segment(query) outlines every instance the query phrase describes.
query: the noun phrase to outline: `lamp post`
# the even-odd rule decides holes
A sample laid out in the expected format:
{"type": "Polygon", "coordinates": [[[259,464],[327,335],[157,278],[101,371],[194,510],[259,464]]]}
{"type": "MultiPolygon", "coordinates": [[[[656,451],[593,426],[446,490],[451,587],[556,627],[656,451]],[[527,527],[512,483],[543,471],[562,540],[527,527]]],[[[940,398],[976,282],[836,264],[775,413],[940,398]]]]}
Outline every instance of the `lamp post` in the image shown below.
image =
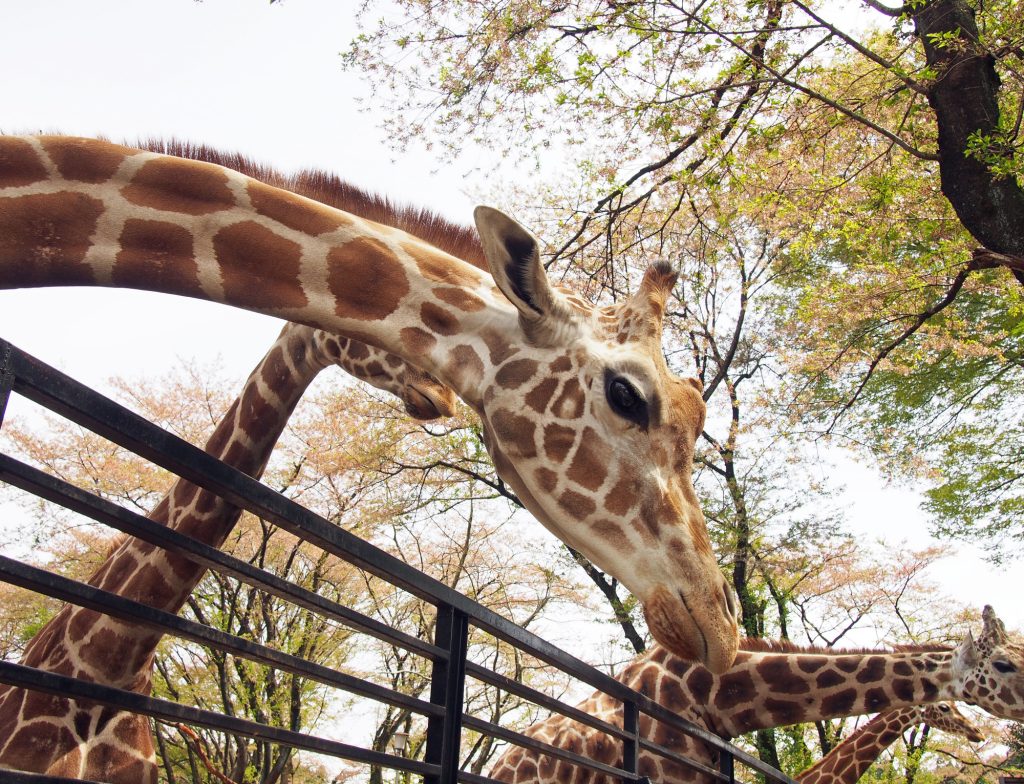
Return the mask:
{"type": "MultiPolygon", "coordinates": [[[[400,757],[404,757],[408,745],[409,735],[408,731],[396,731],[392,736],[390,740],[390,745],[393,752],[400,757]]],[[[395,778],[396,784],[400,782],[404,783],[408,781],[407,771],[397,770],[395,778]]]]}

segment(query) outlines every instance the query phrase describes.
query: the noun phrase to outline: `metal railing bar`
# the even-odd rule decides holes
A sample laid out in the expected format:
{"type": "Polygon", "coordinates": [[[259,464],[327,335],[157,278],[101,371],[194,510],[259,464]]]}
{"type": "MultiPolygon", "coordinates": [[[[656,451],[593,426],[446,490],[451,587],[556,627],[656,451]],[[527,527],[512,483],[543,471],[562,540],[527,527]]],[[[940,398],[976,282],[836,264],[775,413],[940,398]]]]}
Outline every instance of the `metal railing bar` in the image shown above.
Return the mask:
{"type": "MultiPolygon", "coordinates": [[[[644,713],[672,716],[661,707],[597,669],[400,560],[362,540],[168,432],[13,346],[10,363],[16,377],[13,390],[184,478],[273,523],[323,549],[435,605],[446,604],[468,615],[474,625],[624,702],[633,700],[644,713]]],[[[697,726],[676,718],[673,725],[715,747],[728,747],[722,739],[697,726]]],[[[0,349],[9,344],[0,340],[0,349]]]]}
{"type": "Polygon", "coordinates": [[[34,668],[8,662],[0,662],[0,682],[20,688],[96,702],[129,712],[146,715],[174,723],[179,722],[271,742],[281,745],[364,763],[406,771],[420,775],[436,775],[439,770],[437,766],[310,735],[302,732],[269,726],[253,721],[225,715],[95,683],[59,675],[34,668]]]}
{"type": "Polygon", "coordinates": [[[76,779],[7,769],[0,769],[0,781],[4,784],[102,784],[92,779],[76,779]]]}
{"type": "Polygon", "coordinates": [[[33,591],[132,623],[138,624],[210,647],[365,697],[430,716],[443,716],[446,711],[441,707],[307,660],[134,601],[99,588],[72,580],[0,555],[0,579],[33,591]]]}
{"type": "Polygon", "coordinates": [[[427,776],[424,780],[425,784],[455,784],[457,779],[463,720],[463,710],[465,687],[465,667],[468,642],[468,619],[465,614],[451,607],[442,605],[438,609],[435,625],[435,643],[445,648],[450,653],[447,662],[434,662],[432,669],[430,688],[430,699],[432,703],[445,705],[444,719],[434,718],[428,720],[426,736],[425,760],[440,765],[440,775],[436,778],[427,776]]]}
{"type": "Polygon", "coordinates": [[[14,374],[10,367],[10,357],[14,348],[9,344],[0,344],[0,428],[2,428],[7,406],[13,386],[14,380],[14,374]]]}
{"type": "Polygon", "coordinates": [[[468,676],[514,694],[553,711],[617,738],[624,739],[630,736],[623,729],[595,717],[579,709],[535,689],[473,662],[467,662],[466,671],[468,676]]]}
{"type": "Polygon", "coordinates": [[[467,771],[460,770],[458,776],[458,782],[466,782],[469,784],[502,784],[494,779],[467,771]]]}
{"type": "Polygon", "coordinates": [[[465,715],[463,723],[465,727],[490,736],[561,759],[584,768],[629,781],[634,781],[638,779],[637,775],[623,769],[605,764],[529,737],[476,717],[465,715]]]}
{"type": "Polygon", "coordinates": [[[656,744],[640,735],[638,742],[640,748],[664,758],[690,768],[714,779],[728,782],[728,777],[724,776],[720,771],[679,754],[663,746],[656,744]]]}
{"type": "Polygon", "coordinates": [[[39,496],[115,529],[186,557],[206,567],[231,576],[301,607],[432,660],[446,658],[448,654],[440,648],[299,586],[176,531],[8,456],[0,452],[0,480],[39,496]]]}

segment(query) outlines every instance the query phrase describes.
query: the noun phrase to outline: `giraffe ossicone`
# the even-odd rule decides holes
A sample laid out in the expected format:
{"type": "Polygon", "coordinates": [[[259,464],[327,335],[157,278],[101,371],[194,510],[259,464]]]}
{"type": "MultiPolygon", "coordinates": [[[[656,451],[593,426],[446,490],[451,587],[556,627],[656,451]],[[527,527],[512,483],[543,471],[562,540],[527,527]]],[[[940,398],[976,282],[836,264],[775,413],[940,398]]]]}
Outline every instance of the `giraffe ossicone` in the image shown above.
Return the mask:
{"type": "Polygon", "coordinates": [[[65,137],[0,137],[0,288],[81,285],[129,287],[185,295],[268,313],[366,343],[407,360],[452,390],[477,412],[495,467],[540,522],[630,589],[643,604],[652,634],[679,654],[722,672],[734,659],[738,638],[735,602],[714,556],[691,478],[693,451],[706,411],[698,383],[671,374],[660,346],[663,311],[675,276],[661,265],[651,267],[633,297],[610,307],[588,307],[551,287],[540,261],[539,243],[524,227],[493,209],[477,209],[475,219],[493,277],[416,237],[267,185],[223,167],[91,140],[65,137]]]}
{"type": "MultiPolygon", "coordinates": [[[[616,678],[691,722],[729,739],[760,729],[906,708],[942,701],[960,701],[975,705],[996,717],[1018,721],[1024,719],[1024,643],[1009,636],[990,605],[983,609],[984,628],[976,642],[969,630],[956,648],[923,647],[915,650],[849,652],[799,649],[788,645],[773,646],[762,641],[748,640],[730,669],[718,675],[693,662],[683,660],[658,644],[629,663],[616,678]]],[[[507,784],[609,784],[612,780],[533,749],[513,747],[496,762],[488,775],[507,784]]],[[[525,731],[533,739],[612,765],[621,764],[622,742],[557,713],[525,731]]],[[[638,726],[641,736],[671,751],[714,767],[718,762],[716,751],[667,725],[642,715],[638,726]]],[[[690,767],[674,763],[640,748],[639,773],[663,784],[710,784],[690,767]]],[[[622,704],[600,691],[576,706],[590,715],[622,727],[622,704]]]]}

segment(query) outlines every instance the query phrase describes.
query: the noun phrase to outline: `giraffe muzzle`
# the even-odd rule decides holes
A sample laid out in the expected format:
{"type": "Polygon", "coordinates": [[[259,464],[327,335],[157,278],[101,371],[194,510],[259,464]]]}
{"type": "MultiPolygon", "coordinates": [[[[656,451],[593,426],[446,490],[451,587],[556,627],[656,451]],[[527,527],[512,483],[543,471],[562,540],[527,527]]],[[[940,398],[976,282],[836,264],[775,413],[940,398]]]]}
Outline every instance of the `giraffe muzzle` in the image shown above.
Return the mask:
{"type": "Polygon", "coordinates": [[[700,663],[715,674],[720,674],[732,667],[738,648],[738,627],[735,615],[735,604],[730,600],[727,586],[720,595],[711,597],[711,601],[701,602],[686,598],[681,591],[675,591],[664,586],[657,586],[644,603],[645,613],[649,628],[656,640],[682,658],[700,663]]]}

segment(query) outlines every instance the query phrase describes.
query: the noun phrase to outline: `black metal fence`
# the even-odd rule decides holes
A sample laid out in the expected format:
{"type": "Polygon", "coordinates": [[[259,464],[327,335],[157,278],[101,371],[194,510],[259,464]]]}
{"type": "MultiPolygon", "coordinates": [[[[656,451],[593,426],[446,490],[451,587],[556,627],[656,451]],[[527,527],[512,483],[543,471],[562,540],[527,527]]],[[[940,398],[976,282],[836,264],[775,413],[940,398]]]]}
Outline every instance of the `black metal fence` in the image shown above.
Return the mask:
{"type": "MultiPolygon", "coordinates": [[[[464,728],[548,754],[626,782],[646,781],[636,771],[641,749],[689,767],[713,781],[733,783],[735,761],[773,781],[793,784],[791,779],[703,729],[685,721],[648,698],[392,556],[353,535],[7,343],[0,340],[0,427],[12,391],[90,430],[250,512],[436,606],[434,643],[426,642],[190,538],[1,453],[0,480],[132,536],[177,553],[297,605],[432,661],[430,700],[422,700],[379,685],[1,556],[0,580],[288,672],[426,717],[427,727],[424,759],[411,759],[38,670],[0,660],[0,683],[88,700],[170,722],[181,722],[421,776],[427,784],[484,783],[492,779],[459,769],[460,739],[464,728]],[[569,717],[619,740],[623,745],[623,767],[612,767],[546,744],[463,712],[463,695],[467,676],[569,717]],[[611,725],[515,680],[466,659],[471,625],[623,702],[623,728],[611,725]],[[638,735],[641,713],[699,739],[719,752],[719,770],[680,756],[638,735]]],[[[0,771],[4,781],[58,782],[67,779],[0,771]]]]}

